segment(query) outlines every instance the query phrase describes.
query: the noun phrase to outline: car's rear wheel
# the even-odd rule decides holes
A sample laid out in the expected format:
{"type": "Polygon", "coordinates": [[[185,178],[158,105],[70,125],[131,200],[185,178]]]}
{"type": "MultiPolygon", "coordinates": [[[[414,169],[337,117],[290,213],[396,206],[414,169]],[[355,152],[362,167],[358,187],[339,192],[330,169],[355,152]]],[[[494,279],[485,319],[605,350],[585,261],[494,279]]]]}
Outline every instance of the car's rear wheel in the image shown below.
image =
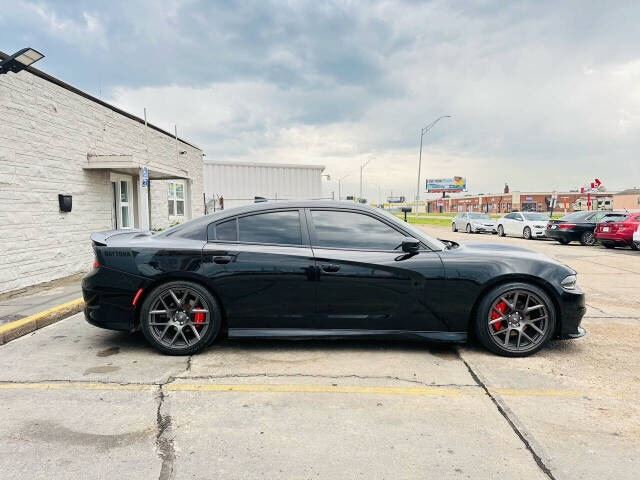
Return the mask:
{"type": "Polygon", "coordinates": [[[596,240],[593,231],[586,231],[581,234],[580,241],[581,245],[586,246],[592,246],[595,244],[596,240]]]}
{"type": "Polygon", "coordinates": [[[456,222],[452,223],[451,227],[453,232],[457,232],[457,228],[455,223],[456,222]]]}
{"type": "Polygon", "coordinates": [[[528,227],[525,227],[523,231],[523,235],[524,239],[530,240],[532,236],[531,231],[532,230],[528,227]]]}
{"type": "Polygon", "coordinates": [[[212,295],[203,287],[195,283],[187,281],[174,281],[159,286],[152,290],[146,298],[140,310],[140,323],[144,336],[153,347],[166,354],[173,355],[191,355],[203,349],[213,341],[219,332],[221,324],[221,318],[220,307],[212,295]]]}
{"type": "Polygon", "coordinates": [[[566,245],[571,242],[567,239],[557,239],[558,242],[563,245],[566,245]]]}
{"type": "Polygon", "coordinates": [[[471,232],[472,234],[472,229],[470,224],[467,224],[466,229],[466,233],[470,234],[471,232]]]}
{"type": "Polygon", "coordinates": [[[497,228],[497,232],[498,236],[503,237],[505,236],[504,229],[502,225],[499,225],[497,228]]]}
{"type": "Polygon", "coordinates": [[[546,293],[535,285],[520,282],[506,284],[496,287],[486,294],[479,305],[475,321],[475,330],[478,338],[485,347],[493,352],[503,356],[514,357],[521,357],[530,355],[538,351],[549,341],[555,330],[556,320],[554,304],[546,293]]]}
{"type": "Polygon", "coordinates": [[[632,249],[636,251],[640,250],[640,242],[632,241],[631,246],[632,249]]]}

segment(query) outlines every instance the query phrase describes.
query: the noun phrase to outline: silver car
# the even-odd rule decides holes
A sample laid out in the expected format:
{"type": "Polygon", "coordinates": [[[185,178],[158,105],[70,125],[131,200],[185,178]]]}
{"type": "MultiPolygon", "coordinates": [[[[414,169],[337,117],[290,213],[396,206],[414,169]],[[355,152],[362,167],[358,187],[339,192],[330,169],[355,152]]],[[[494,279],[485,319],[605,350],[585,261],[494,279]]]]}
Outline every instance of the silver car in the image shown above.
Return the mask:
{"type": "Polygon", "coordinates": [[[495,223],[495,219],[490,218],[487,214],[471,212],[463,212],[454,217],[451,225],[452,231],[464,230],[468,233],[496,233],[495,223]]]}

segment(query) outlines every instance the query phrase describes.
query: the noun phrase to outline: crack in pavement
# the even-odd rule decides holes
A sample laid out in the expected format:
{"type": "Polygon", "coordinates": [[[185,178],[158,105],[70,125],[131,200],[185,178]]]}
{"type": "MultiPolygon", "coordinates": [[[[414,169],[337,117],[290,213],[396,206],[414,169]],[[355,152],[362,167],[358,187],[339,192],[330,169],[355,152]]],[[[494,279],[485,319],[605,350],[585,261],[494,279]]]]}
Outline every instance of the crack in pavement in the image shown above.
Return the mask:
{"type": "Polygon", "coordinates": [[[464,364],[477,385],[483,389],[485,393],[496,407],[498,411],[506,421],[519,439],[532,456],[539,469],[551,480],[556,480],[550,469],[544,462],[540,455],[536,452],[531,443],[525,436],[521,430],[507,412],[507,407],[502,405],[500,401],[491,393],[483,381],[479,377],[467,361],[462,356],[458,348],[458,355],[460,359],[464,364]]]}
{"type": "Polygon", "coordinates": [[[159,480],[167,480],[173,477],[175,458],[176,458],[173,439],[168,436],[168,431],[171,426],[172,420],[170,414],[162,414],[162,408],[164,404],[165,396],[163,389],[163,385],[159,385],[156,397],[158,404],[156,416],[157,430],[155,443],[158,451],[158,455],[162,462],[161,468],[159,476],[159,480]]]}
{"type": "Polygon", "coordinates": [[[422,385],[432,387],[476,387],[479,385],[473,384],[462,384],[454,383],[444,384],[428,383],[417,380],[403,378],[401,377],[388,375],[378,376],[374,376],[351,374],[338,375],[320,374],[305,374],[301,373],[279,374],[261,373],[230,374],[210,375],[182,376],[177,376],[173,379],[190,380],[200,380],[205,379],[212,380],[230,378],[250,378],[254,377],[273,378],[315,378],[338,379],[346,379],[350,378],[364,380],[392,380],[422,385]]]}

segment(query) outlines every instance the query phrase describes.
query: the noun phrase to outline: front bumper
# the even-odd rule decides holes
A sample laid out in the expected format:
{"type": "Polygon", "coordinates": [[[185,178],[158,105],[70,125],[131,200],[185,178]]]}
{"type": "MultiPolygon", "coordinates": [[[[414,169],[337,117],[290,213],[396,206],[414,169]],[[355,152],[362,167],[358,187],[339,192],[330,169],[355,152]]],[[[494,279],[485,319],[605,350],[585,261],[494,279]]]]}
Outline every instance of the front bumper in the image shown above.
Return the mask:
{"type": "Polygon", "coordinates": [[[558,299],[559,307],[559,316],[560,326],[557,333],[557,337],[563,339],[575,339],[583,336],[587,333],[580,325],[583,317],[586,312],[585,296],[580,287],[576,286],[575,290],[563,290],[558,299]]]}
{"type": "Polygon", "coordinates": [[[543,228],[539,228],[531,227],[530,230],[531,228],[532,237],[535,238],[545,237],[545,229],[543,228]]]}
{"type": "Polygon", "coordinates": [[[472,224],[472,230],[477,233],[487,232],[491,233],[495,231],[496,231],[495,226],[480,225],[476,224],[472,224]]]}
{"type": "Polygon", "coordinates": [[[82,280],[82,290],[85,303],[84,315],[87,322],[98,327],[112,330],[131,331],[136,328],[137,320],[137,312],[136,307],[132,305],[132,301],[138,289],[147,287],[149,279],[125,273],[108,268],[100,267],[92,270],[82,280]]]}

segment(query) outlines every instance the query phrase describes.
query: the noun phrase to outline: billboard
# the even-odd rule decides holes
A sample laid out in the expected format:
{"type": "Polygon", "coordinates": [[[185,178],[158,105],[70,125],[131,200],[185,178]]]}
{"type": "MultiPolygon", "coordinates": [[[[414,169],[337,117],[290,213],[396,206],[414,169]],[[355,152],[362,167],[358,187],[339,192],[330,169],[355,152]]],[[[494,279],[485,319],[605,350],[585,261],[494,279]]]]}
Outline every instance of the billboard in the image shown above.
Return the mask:
{"type": "Polygon", "coordinates": [[[466,178],[458,176],[450,178],[426,179],[426,191],[434,193],[435,192],[457,192],[466,191],[466,178]]]}
{"type": "Polygon", "coordinates": [[[394,197],[391,196],[387,197],[387,202],[390,203],[404,203],[405,201],[405,197],[403,196],[396,196],[394,197]]]}

